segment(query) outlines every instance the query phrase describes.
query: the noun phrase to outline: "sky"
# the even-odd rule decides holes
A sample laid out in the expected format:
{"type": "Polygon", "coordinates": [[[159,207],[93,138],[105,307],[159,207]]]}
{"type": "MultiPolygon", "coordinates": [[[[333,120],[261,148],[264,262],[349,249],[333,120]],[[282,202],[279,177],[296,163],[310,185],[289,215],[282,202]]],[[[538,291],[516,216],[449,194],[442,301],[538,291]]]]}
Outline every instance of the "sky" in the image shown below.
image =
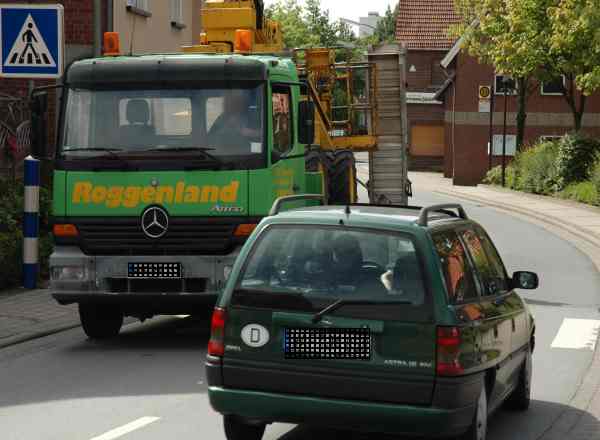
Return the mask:
{"type": "MultiPolygon", "coordinates": [[[[369,11],[376,11],[383,15],[387,9],[388,5],[393,8],[398,0],[370,0],[366,1],[358,0],[321,0],[322,9],[328,9],[333,20],[336,20],[340,18],[346,18],[357,22],[360,16],[367,16],[369,11]]],[[[267,6],[276,2],[276,0],[264,0],[265,6],[267,6]]],[[[299,0],[299,3],[303,3],[303,0],[299,0]]]]}

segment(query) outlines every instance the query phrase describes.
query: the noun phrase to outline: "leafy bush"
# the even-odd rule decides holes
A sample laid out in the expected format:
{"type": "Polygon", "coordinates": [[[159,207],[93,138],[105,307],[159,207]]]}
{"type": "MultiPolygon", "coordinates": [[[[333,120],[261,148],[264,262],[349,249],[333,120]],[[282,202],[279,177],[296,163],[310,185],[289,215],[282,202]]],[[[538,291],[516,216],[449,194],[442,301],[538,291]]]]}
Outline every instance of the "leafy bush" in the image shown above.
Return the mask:
{"type": "MultiPolygon", "coordinates": [[[[594,165],[592,169],[591,176],[591,180],[595,187],[599,195],[600,195],[600,159],[598,159],[594,165]]],[[[600,199],[598,202],[599,202],[600,205],[600,199]]]]}
{"type": "Polygon", "coordinates": [[[556,165],[559,147],[557,142],[543,142],[518,154],[515,160],[515,168],[518,170],[517,175],[516,189],[538,194],[543,194],[548,195],[554,193],[558,177],[556,165]]]}
{"type": "MultiPolygon", "coordinates": [[[[23,239],[22,235],[23,199],[24,187],[22,181],[0,180],[0,288],[5,288],[19,284],[22,279],[22,255],[23,239]]],[[[48,218],[51,204],[48,191],[40,187],[40,277],[48,277],[48,259],[52,249],[51,237],[48,231],[48,218]]]]}
{"type": "Polygon", "coordinates": [[[564,198],[574,200],[578,202],[589,204],[599,204],[599,194],[600,194],[597,190],[595,185],[590,181],[586,181],[584,182],[575,183],[568,185],[559,195],[564,198]]]}
{"type": "MultiPolygon", "coordinates": [[[[502,166],[496,166],[491,169],[487,174],[483,180],[483,183],[492,185],[496,185],[500,186],[502,183],[502,166]]],[[[505,173],[506,187],[509,188],[514,188],[516,179],[515,168],[511,164],[506,167],[505,173]]]]}
{"type": "Polygon", "coordinates": [[[579,134],[570,134],[563,137],[560,142],[556,162],[557,176],[557,190],[564,190],[570,183],[582,182],[589,179],[592,166],[598,157],[600,150],[600,142],[593,139],[587,138],[579,134]]]}

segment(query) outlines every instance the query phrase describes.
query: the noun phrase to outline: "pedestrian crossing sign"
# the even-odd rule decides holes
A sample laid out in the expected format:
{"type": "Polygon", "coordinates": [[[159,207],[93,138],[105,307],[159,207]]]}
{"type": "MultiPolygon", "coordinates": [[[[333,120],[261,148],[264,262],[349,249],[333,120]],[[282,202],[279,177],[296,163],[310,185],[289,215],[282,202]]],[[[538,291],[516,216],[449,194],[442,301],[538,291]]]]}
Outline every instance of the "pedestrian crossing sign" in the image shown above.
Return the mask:
{"type": "Polygon", "coordinates": [[[62,76],[64,59],[63,5],[28,5],[0,5],[0,77],[27,78],[58,78],[62,76]]]}

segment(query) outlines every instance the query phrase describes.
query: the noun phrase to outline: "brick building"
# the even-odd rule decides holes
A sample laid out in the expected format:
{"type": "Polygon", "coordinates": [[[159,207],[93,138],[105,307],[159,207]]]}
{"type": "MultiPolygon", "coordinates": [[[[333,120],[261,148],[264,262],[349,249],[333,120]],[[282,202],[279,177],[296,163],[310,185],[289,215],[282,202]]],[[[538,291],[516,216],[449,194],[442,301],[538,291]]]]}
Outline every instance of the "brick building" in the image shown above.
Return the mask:
{"type": "MultiPolygon", "coordinates": [[[[102,36],[105,31],[118,31],[121,37],[121,50],[125,53],[132,48],[135,53],[154,52],[178,52],[181,46],[198,42],[200,31],[200,13],[202,0],[62,0],[54,1],[39,0],[36,4],[60,4],[64,5],[65,67],[77,59],[99,56],[102,52],[102,36]]],[[[20,127],[26,126],[29,118],[26,98],[31,87],[53,84],[54,81],[37,79],[33,81],[0,77],[0,175],[11,166],[7,154],[8,149],[13,147],[20,127]]],[[[58,101],[57,93],[51,92],[49,98],[49,120],[57,122],[56,110],[58,101]]],[[[53,148],[56,131],[56,124],[50,124],[49,143],[53,148]]],[[[18,162],[28,153],[25,146],[15,153],[18,162]]],[[[24,0],[2,0],[3,4],[24,4],[24,0]]]]}
{"type": "Polygon", "coordinates": [[[448,26],[459,21],[453,10],[453,0],[400,0],[396,34],[397,40],[407,48],[407,103],[409,127],[409,152],[410,156],[409,169],[442,169],[446,139],[444,122],[445,112],[444,103],[434,97],[447,79],[446,73],[440,63],[455,42],[448,36],[448,26]]]}
{"type": "MultiPolygon", "coordinates": [[[[502,76],[497,74],[492,66],[482,65],[461,49],[461,41],[452,41],[448,36],[448,28],[460,19],[454,13],[453,0],[400,0],[400,14],[398,20],[397,39],[408,46],[408,93],[410,129],[409,138],[413,168],[435,168],[437,159],[443,163],[443,170],[446,177],[451,177],[455,185],[476,185],[485,175],[489,166],[488,145],[492,134],[492,162],[494,166],[501,162],[504,105],[501,82],[502,76]],[[493,120],[490,134],[490,108],[479,97],[479,86],[490,86],[494,95],[493,120]],[[417,105],[417,97],[422,102],[417,105]]],[[[573,116],[565,100],[556,84],[538,84],[527,102],[527,117],[524,144],[533,144],[542,137],[562,136],[574,128],[573,116]]],[[[600,136],[600,94],[588,98],[583,123],[583,131],[594,136],[600,136]]],[[[515,150],[517,95],[508,95],[507,100],[507,151],[510,160],[515,150]]]]}

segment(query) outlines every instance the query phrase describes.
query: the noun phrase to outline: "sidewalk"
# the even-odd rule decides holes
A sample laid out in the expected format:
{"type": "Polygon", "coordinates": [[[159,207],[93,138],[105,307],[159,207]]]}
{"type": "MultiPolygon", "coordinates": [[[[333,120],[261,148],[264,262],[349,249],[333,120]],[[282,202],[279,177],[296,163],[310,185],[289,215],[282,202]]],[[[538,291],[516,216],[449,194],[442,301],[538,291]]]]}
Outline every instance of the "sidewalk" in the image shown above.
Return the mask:
{"type": "Polygon", "coordinates": [[[0,292],[0,348],[19,343],[71,328],[79,326],[79,318],[76,305],[60,306],[50,295],[48,290],[44,289],[30,290],[15,289],[0,292]]]}
{"type": "MultiPolygon", "coordinates": [[[[426,191],[466,200],[493,207],[542,226],[557,234],[586,253],[600,272],[600,209],[574,202],[550,197],[533,195],[485,185],[474,187],[465,187],[453,186],[450,179],[443,178],[439,173],[412,172],[408,174],[412,182],[415,195],[420,191],[426,191]]],[[[577,392],[570,402],[570,406],[540,438],[540,440],[600,440],[600,346],[597,345],[595,356],[589,369],[577,392]]]]}

